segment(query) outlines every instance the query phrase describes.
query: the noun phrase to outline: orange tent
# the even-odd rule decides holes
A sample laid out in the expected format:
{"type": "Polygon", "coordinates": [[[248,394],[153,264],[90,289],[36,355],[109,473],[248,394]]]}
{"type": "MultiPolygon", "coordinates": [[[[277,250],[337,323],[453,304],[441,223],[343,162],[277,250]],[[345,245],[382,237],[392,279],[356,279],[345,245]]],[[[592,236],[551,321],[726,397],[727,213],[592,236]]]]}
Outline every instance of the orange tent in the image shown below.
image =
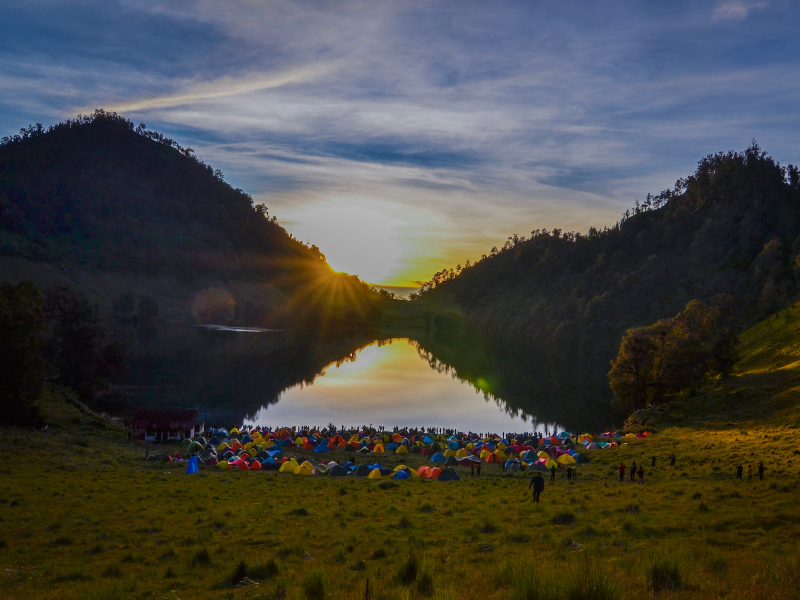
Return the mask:
{"type": "Polygon", "coordinates": [[[441,469],[437,467],[432,468],[428,470],[428,471],[425,476],[427,478],[434,479],[438,479],[440,474],[441,474],[441,469]]]}

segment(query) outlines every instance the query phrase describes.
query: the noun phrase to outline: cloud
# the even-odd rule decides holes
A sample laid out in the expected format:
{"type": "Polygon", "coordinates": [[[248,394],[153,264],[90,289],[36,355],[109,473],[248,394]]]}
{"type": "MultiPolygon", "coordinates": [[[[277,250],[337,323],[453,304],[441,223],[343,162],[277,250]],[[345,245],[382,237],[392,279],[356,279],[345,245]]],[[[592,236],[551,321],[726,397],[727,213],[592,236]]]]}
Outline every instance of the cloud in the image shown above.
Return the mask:
{"type": "Polygon", "coordinates": [[[754,2],[750,2],[743,0],[724,0],[715,6],[712,17],[716,20],[744,20],[752,11],[764,8],[769,4],[764,1],[754,2]]]}
{"type": "Polygon", "coordinates": [[[108,110],[119,112],[139,112],[162,108],[169,108],[209,101],[226,97],[273,89],[293,84],[305,83],[333,75],[337,69],[336,65],[322,63],[300,67],[283,72],[251,75],[235,78],[226,76],[215,80],[190,84],[180,91],[172,94],[120,102],[107,107],[108,110]]]}

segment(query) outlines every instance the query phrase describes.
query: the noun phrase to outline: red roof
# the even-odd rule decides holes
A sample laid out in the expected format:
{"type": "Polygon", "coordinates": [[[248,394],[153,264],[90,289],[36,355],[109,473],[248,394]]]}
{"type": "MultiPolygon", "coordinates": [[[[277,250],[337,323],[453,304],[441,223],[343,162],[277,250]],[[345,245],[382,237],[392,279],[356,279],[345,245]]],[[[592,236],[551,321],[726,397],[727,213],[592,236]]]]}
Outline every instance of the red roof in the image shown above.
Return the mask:
{"type": "Polygon", "coordinates": [[[138,429],[190,429],[195,426],[199,413],[197,409],[144,409],[138,408],[133,410],[130,420],[131,428],[138,429]]]}

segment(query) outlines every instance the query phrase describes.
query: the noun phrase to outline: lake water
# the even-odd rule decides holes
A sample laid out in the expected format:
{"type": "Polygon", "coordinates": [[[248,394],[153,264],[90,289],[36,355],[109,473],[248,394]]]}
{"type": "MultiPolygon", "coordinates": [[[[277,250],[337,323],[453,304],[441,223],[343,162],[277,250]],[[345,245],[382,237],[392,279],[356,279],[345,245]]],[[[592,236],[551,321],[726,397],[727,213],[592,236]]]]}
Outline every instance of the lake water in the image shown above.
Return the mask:
{"type": "Polygon", "coordinates": [[[390,429],[395,426],[455,428],[464,431],[491,432],[554,431],[555,424],[536,423],[523,413],[509,414],[504,404],[483,393],[468,382],[459,379],[446,370],[433,369],[419,354],[413,342],[403,339],[395,339],[382,345],[375,343],[360,350],[353,361],[330,365],[317,377],[312,385],[296,386],[284,390],[276,403],[264,407],[247,423],[265,426],[298,425],[321,426],[332,423],[338,426],[382,425],[390,429]]]}

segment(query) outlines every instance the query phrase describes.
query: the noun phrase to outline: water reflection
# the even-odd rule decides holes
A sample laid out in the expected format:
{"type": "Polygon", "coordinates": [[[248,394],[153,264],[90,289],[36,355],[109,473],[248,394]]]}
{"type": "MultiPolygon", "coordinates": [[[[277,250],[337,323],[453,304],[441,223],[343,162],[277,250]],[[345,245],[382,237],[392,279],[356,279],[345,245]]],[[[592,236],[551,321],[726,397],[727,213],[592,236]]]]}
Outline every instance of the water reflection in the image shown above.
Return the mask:
{"type": "Polygon", "coordinates": [[[456,372],[445,365],[431,362],[417,343],[406,339],[396,339],[385,343],[376,342],[358,351],[349,360],[330,365],[317,376],[311,385],[297,385],[284,390],[276,403],[263,406],[249,422],[260,425],[322,425],[330,423],[347,426],[370,425],[452,428],[475,431],[553,431],[556,425],[537,422],[521,410],[513,408],[489,392],[457,377],[456,372]]]}

